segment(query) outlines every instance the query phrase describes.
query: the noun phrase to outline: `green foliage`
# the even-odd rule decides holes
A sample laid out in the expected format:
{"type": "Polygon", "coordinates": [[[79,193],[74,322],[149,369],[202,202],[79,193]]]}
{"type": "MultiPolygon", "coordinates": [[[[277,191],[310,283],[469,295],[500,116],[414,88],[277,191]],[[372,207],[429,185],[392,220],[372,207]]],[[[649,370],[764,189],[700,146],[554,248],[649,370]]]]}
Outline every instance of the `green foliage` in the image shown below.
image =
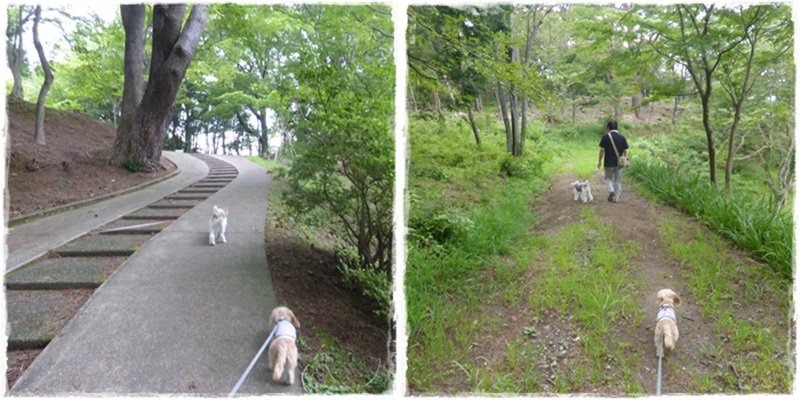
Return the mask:
{"type": "Polygon", "coordinates": [[[349,267],[353,264],[342,263],[339,269],[346,280],[357,285],[365,295],[376,301],[378,308],[372,311],[377,315],[383,317],[389,317],[393,307],[393,280],[391,275],[383,272],[371,269],[349,267]]]}
{"type": "Polygon", "coordinates": [[[66,57],[53,60],[52,65],[55,77],[54,83],[47,97],[47,106],[65,110],[78,111],[105,122],[115,124],[118,118],[119,106],[122,96],[124,78],[123,71],[125,34],[119,18],[112,21],[105,21],[94,15],[88,18],[75,20],[75,31],[66,37],[69,47],[66,57]]]}
{"type": "Polygon", "coordinates": [[[746,250],[761,258],[785,279],[792,280],[792,259],[793,225],[790,215],[772,210],[768,202],[737,195],[725,195],[701,180],[699,176],[691,176],[681,169],[672,169],[640,159],[635,159],[630,170],[631,175],[646,186],[648,190],[667,203],[679,207],[746,250]]]}
{"type": "MultiPolygon", "coordinates": [[[[376,25],[387,31],[392,19],[366,7],[304,5],[292,10],[293,21],[303,26],[306,39],[298,43],[295,55],[285,61],[291,71],[293,82],[285,82],[285,107],[298,110],[287,116],[286,124],[296,138],[295,148],[297,153],[285,175],[290,191],[285,193],[284,200],[295,218],[302,219],[314,214],[313,210],[320,210],[336,236],[355,252],[355,257],[346,257],[348,275],[356,280],[386,308],[389,304],[391,263],[394,172],[394,145],[392,125],[394,86],[386,84],[394,79],[391,42],[372,29],[376,25]]],[[[378,312],[387,315],[388,308],[378,312]]]]}
{"type": "Polygon", "coordinates": [[[124,160],[121,166],[131,172],[136,173],[141,172],[144,165],[143,161],[140,159],[133,158],[129,158],[124,160]]]}

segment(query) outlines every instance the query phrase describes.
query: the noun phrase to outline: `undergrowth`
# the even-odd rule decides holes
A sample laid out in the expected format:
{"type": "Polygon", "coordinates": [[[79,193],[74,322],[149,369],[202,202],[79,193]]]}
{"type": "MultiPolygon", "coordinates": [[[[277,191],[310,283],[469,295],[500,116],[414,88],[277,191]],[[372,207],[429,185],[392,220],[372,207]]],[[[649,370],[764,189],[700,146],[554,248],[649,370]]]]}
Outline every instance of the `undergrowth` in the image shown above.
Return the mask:
{"type": "MultiPolygon", "coordinates": [[[[390,373],[381,366],[376,371],[366,371],[366,363],[355,354],[352,349],[340,344],[337,339],[318,329],[314,329],[315,335],[321,339],[321,347],[312,355],[310,359],[305,361],[301,376],[303,386],[309,394],[344,394],[365,393],[378,394],[387,392],[391,388],[390,373]]],[[[307,347],[301,343],[301,350],[307,347]]]]}
{"type": "MultiPolygon", "coordinates": [[[[405,287],[408,321],[409,348],[408,355],[410,384],[417,388],[425,388],[431,380],[444,381],[471,374],[469,367],[455,355],[467,348],[477,332],[473,329],[479,322],[467,317],[497,291],[496,284],[482,282],[480,274],[517,247],[535,218],[530,208],[531,197],[547,188],[540,172],[549,156],[545,144],[541,148],[544,152],[519,159],[506,156],[505,137],[495,124],[480,120],[484,143],[478,148],[469,132],[469,126],[458,122],[441,123],[411,118],[409,131],[411,162],[408,175],[409,209],[405,287]]],[[[495,318],[480,321],[481,326],[493,326],[501,323],[495,318]]],[[[528,145],[536,142],[529,138],[528,145]]]]}

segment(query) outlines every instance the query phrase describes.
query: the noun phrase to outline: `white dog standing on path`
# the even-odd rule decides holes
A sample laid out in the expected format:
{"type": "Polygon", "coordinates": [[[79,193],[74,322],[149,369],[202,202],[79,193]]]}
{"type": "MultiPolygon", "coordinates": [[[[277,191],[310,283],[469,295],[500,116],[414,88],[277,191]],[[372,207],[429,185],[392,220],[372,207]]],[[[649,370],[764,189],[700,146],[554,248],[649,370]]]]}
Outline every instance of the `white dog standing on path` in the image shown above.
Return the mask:
{"type": "Polygon", "coordinates": [[[574,201],[578,201],[579,196],[583,203],[587,203],[589,201],[593,201],[593,197],[591,191],[591,185],[588,179],[584,181],[577,181],[572,183],[572,187],[574,195],[574,201]]]}
{"type": "Polygon", "coordinates": [[[222,243],[226,243],[225,232],[227,224],[228,210],[227,208],[223,209],[213,205],[212,213],[209,225],[209,245],[215,246],[216,240],[218,237],[222,243]]]}

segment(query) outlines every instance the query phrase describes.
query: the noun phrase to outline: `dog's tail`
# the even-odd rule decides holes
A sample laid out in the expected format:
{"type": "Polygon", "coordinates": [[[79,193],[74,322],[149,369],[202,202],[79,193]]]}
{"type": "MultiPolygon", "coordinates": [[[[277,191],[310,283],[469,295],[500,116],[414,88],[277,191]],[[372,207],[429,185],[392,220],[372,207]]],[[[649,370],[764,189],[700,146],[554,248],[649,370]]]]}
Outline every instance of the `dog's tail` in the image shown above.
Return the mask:
{"type": "Polygon", "coordinates": [[[287,351],[286,346],[277,346],[277,351],[274,368],[273,369],[273,374],[272,378],[275,382],[279,381],[283,373],[285,365],[287,358],[287,351]]]}
{"type": "MultiPolygon", "coordinates": [[[[675,338],[673,337],[672,332],[670,329],[665,329],[665,330],[663,334],[663,347],[671,351],[674,349],[675,342],[675,338]]],[[[663,354],[663,349],[662,352],[663,354]]]]}

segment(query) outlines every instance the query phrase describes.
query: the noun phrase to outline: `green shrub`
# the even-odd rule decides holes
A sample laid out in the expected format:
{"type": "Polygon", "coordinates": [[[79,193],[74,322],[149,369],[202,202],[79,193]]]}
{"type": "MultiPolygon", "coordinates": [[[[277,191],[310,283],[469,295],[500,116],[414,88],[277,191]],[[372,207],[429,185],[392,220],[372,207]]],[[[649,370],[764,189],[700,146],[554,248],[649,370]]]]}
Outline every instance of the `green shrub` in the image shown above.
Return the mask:
{"type": "Polygon", "coordinates": [[[130,172],[137,173],[141,171],[144,165],[143,161],[139,159],[133,158],[127,158],[121,165],[122,167],[130,171],[130,172]]]}
{"type": "Polygon", "coordinates": [[[465,234],[471,231],[475,224],[467,217],[457,211],[451,212],[447,212],[443,209],[439,209],[436,213],[414,213],[418,215],[414,219],[409,221],[409,230],[413,231],[413,235],[422,238],[428,238],[440,243],[444,243],[456,236],[465,234]]]}

